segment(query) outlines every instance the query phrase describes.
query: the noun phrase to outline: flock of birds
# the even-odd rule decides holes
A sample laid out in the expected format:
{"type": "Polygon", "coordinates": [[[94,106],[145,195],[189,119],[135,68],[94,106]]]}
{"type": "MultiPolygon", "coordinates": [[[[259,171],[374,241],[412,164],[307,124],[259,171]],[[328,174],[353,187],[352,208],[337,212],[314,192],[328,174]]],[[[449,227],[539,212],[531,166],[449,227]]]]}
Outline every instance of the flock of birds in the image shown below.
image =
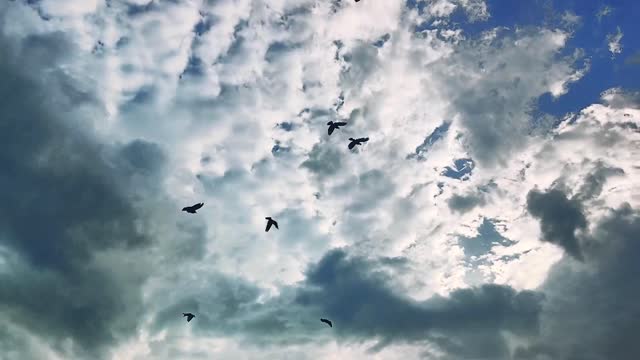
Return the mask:
{"type": "MultiPolygon", "coordinates": [[[[349,138],[348,149],[352,150],[356,146],[365,144],[369,139],[368,137],[364,137],[360,138],[349,138]]],[[[338,122],[330,121],[327,123],[328,127],[328,135],[331,136],[335,130],[340,129],[341,125],[342,127],[348,124],[345,122],[338,122]]],[[[205,204],[201,202],[193,205],[182,208],[182,211],[186,212],[190,214],[197,214],[197,210],[201,209],[205,204]]],[[[271,217],[264,217],[267,221],[265,232],[269,232],[272,227],[279,229],[278,222],[271,217]]],[[[196,316],[192,313],[183,313],[183,317],[187,317],[187,322],[190,322],[196,316]]],[[[321,318],[320,321],[327,324],[330,327],[332,327],[332,323],[329,319],[321,318]]],[[[360,0],[354,0],[357,2],[360,0]]]]}
{"type": "MultiPolygon", "coordinates": [[[[360,138],[349,138],[348,149],[353,150],[356,146],[365,144],[370,138],[367,137],[360,138]]],[[[347,125],[347,122],[338,122],[330,121],[327,123],[328,127],[328,135],[331,136],[335,130],[341,129],[339,128],[347,125]]],[[[182,211],[192,214],[196,214],[197,210],[201,209],[205,204],[201,202],[191,206],[184,207],[182,211]]],[[[269,231],[274,225],[276,229],[279,229],[278,222],[271,217],[264,217],[267,221],[265,232],[269,232],[269,231]]],[[[189,322],[197,316],[192,313],[188,312],[187,313],[183,313],[183,317],[186,317],[187,322],[189,322]]],[[[325,318],[321,318],[320,321],[326,324],[330,327],[333,327],[332,323],[333,322],[325,318]]],[[[624,114],[625,117],[630,117],[630,114],[624,114]]],[[[361,0],[355,0],[356,3],[361,0]]]]}

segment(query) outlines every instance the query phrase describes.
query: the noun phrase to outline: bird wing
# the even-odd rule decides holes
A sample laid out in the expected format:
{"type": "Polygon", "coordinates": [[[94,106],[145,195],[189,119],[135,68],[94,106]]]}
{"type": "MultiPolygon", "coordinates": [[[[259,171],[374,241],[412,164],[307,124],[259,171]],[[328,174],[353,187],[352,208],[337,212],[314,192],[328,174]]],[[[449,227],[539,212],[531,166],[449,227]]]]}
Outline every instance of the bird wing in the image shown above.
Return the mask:
{"type": "Polygon", "coordinates": [[[344,126],[348,124],[345,122],[336,122],[338,123],[333,123],[338,126],[344,126]]]}
{"type": "Polygon", "coordinates": [[[332,124],[330,127],[329,125],[328,131],[328,135],[331,135],[333,132],[335,128],[332,124]]]}
{"type": "Polygon", "coordinates": [[[269,220],[266,226],[265,231],[266,232],[268,232],[270,229],[272,225],[272,222],[270,221],[269,220]]]}
{"type": "Polygon", "coordinates": [[[204,203],[199,203],[193,206],[194,211],[195,210],[199,209],[203,207],[204,203]]]}
{"type": "Polygon", "coordinates": [[[349,149],[353,149],[353,148],[356,144],[355,140],[354,142],[353,140],[348,146],[349,149]]]}
{"type": "Polygon", "coordinates": [[[273,221],[273,225],[277,228],[275,229],[279,229],[278,224],[276,221],[273,221]]]}
{"type": "Polygon", "coordinates": [[[327,324],[331,327],[332,327],[332,325],[331,321],[330,321],[327,319],[320,319],[320,321],[327,324]]]}

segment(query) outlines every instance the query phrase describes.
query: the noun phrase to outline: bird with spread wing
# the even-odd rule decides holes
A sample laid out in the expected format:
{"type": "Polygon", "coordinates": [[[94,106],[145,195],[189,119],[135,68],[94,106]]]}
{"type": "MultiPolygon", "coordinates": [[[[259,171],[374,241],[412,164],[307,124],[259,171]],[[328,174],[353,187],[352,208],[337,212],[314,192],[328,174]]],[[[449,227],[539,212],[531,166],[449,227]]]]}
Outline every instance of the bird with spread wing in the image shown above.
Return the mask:
{"type": "Polygon", "coordinates": [[[349,138],[350,142],[348,146],[349,149],[353,149],[356,145],[362,145],[370,139],[367,137],[365,138],[360,138],[356,139],[352,138],[349,138]]]}
{"type": "Polygon", "coordinates": [[[278,223],[270,217],[266,217],[264,218],[268,220],[265,230],[265,232],[267,232],[272,228],[270,227],[275,226],[276,229],[280,229],[278,227],[278,223]]]}
{"type": "Polygon", "coordinates": [[[195,316],[194,314],[190,313],[183,313],[183,317],[187,317],[187,322],[190,322],[195,316]]]}
{"type": "Polygon", "coordinates": [[[332,323],[331,321],[327,319],[321,318],[320,321],[327,324],[331,327],[332,327],[332,323]]]}
{"type": "Polygon", "coordinates": [[[336,129],[340,129],[340,126],[344,126],[348,124],[345,122],[336,122],[330,121],[326,124],[329,125],[328,131],[328,135],[332,135],[332,134],[336,129]]]}
{"type": "Polygon", "coordinates": [[[195,214],[197,213],[197,210],[203,207],[204,203],[199,203],[194,205],[186,207],[185,207],[181,210],[184,211],[188,213],[195,214]]]}

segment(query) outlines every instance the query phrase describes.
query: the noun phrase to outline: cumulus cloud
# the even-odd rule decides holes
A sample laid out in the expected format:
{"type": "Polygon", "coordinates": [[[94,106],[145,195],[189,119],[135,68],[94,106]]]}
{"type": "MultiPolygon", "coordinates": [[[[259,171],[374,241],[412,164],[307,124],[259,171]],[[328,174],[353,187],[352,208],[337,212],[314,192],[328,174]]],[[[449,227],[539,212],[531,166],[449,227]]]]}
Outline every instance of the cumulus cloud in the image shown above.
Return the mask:
{"type": "Polygon", "coordinates": [[[371,349],[378,351],[394,343],[418,342],[427,343],[459,356],[490,359],[504,356],[508,351],[505,332],[519,336],[530,336],[538,333],[538,318],[544,295],[531,291],[516,291],[508,286],[486,285],[475,288],[457,290],[445,297],[435,296],[424,301],[416,301],[401,294],[390,282],[392,274],[407,267],[407,259],[399,258],[370,259],[349,255],[345,250],[334,250],[327,253],[307,271],[305,280],[284,290],[280,295],[265,302],[258,302],[259,289],[228,278],[216,278],[208,280],[203,292],[196,292],[161,311],[156,327],[173,322],[176,313],[186,307],[197,309],[216,308],[220,311],[203,313],[201,321],[194,323],[195,330],[210,334],[233,333],[243,336],[249,336],[255,341],[284,344],[305,343],[313,341],[329,342],[323,327],[309,326],[322,317],[329,317],[334,324],[336,336],[348,341],[363,341],[375,339],[379,342],[371,349]]]}
{"type": "Polygon", "coordinates": [[[556,244],[562,247],[571,255],[579,259],[582,259],[579,242],[575,231],[586,228],[587,222],[580,205],[577,201],[570,201],[561,190],[552,189],[544,193],[533,189],[527,196],[527,201],[528,211],[535,217],[540,218],[543,236],[543,240],[556,244]]]}
{"type": "MultiPolygon", "coordinates": [[[[541,126],[535,114],[537,99],[546,92],[559,99],[590,69],[581,65],[585,53],[570,47],[571,26],[550,23],[515,29],[493,28],[479,34],[468,32],[457,20],[481,22],[491,17],[488,5],[481,0],[331,2],[275,0],[173,1],[111,1],[0,2],[0,77],[2,215],[0,222],[0,303],[0,345],[9,359],[116,359],[235,358],[366,359],[374,352],[378,358],[491,359],[616,355],[614,345],[634,347],[617,327],[633,330],[634,323],[614,317],[607,298],[595,298],[599,311],[587,315],[587,292],[632,295],[631,283],[617,283],[618,274],[634,265],[614,258],[633,258],[632,241],[640,198],[634,179],[639,177],[638,95],[618,87],[604,92],[600,102],[541,126]],[[588,333],[589,347],[575,348],[584,323],[564,319],[565,314],[604,323],[588,333]],[[347,138],[365,136],[372,140],[357,151],[349,151],[347,138]],[[180,207],[203,201],[206,206],[195,216],[180,213],[180,207]],[[264,233],[264,216],[277,218],[281,229],[264,233]],[[348,125],[327,136],[327,121],[346,121],[348,125]],[[187,325],[180,315],[188,310],[198,316],[187,325]],[[319,324],[320,316],[333,319],[334,329],[319,324]]],[[[637,311],[625,302],[623,311],[637,311]]]]}
{"type": "Polygon", "coordinates": [[[531,32],[524,30],[512,34],[492,35],[463,47],[450,59],[457,65],[451,66],[444,62],[441,77],[442,84],[449,97],[453,99],[451,109],[451,117],[457,117],[466,131],[462,138],[473,158],[488,166],[503,162],[527,140],[527,135],[530,131],[530,104],[532,100],[549,91],[555,96],[560,96],[566,91],[561,84],[574,80],[573,58],[560,59],[558,52],[566,42],[567,34],[557,31],[531,32]],[[553,65],[550,69],[545,69],[550,61],[553,65]],[[468,68],[477,70],[469,72],[468,68]],[[558,79],[562,79],[558,85],[558,79]]]}
{"type": "Polygon", "coordinates": [[[47,74],[41,69],[45,63],[53,64],[69,50],[70,41],[60,34],[27,37],[22,48],[2,39],[3,48],[12,49],[13,56],[4,56],[0,64],[0,75],[3,79],[0,107],[5,118],[1,131],[3,152],[0,163],[6,175],[2,179],[3,194],[1,214],[3,267],[0,299],[5,309],[3,319],[62,344],[69,338],[72,349],[98,357],[108,348],[124,337],[135,333],[137,314],[143,309],[138,287],[143,283],[137,268],[144,264],[127,265],[153,240],[139,221],[145,219],[129,196],[136,195],[127,188],[135,182],[144,186],[161,171],[164,161],[163,152],[153,144],[139,141],[121,146],[106,146],[95,141],[80,121],[78,114],[63,109],[70,107],[88,106],[95,116],[101,112],[90,94],[69,91],[73,84],[66,83],[64,75],[55,72],[47,74]],[[47,58],[38,57],[36,52],[46,51],[47,58]],[[30,59],[26,68],[21,59],[30,59]],[[116,254],[131,254],[120,259],[116,254]],[[45,43],[52,51],[41,48],[45,43]]]}
{"type": "Polygon", "coordinates": [[[637,313],[640,308],[635,300],[637,289],[632,278],[638,266],[635,259],[639,253],[636,231],[640,230],[640,218],[637,211],[627,204],[612,210],[598,223],[590,235],[592,241],[599,244],[589,249],[589,262],[577,267],[567,262],[563,262],[554,267],[543,287],[547,297],[541,321],[543,331],[540,340],[530,347],[524,347],[516,351],[517,359],[560,358],[572,358],[597,359],[609,358],[632,359],[640,355],[640,349],[631,335],[638,330],[638,323],[631,314],[637,313]]]}

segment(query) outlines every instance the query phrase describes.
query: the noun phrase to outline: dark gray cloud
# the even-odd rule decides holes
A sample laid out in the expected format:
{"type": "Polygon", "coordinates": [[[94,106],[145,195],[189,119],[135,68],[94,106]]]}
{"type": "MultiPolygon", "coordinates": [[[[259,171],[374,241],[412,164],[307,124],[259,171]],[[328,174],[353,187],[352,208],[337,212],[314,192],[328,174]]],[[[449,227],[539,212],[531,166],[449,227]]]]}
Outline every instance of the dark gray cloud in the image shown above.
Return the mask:
{"type": "Polygon", "coordinates": [[[543,298],[540,294],[528,291],[518,292],[507,286],[491,285],[454,291],[447,297],[437,296],[422,302],[414,301],[389,287],[389,275],[381,270],[380,263],[358,257],[350,257],[343,250],[335,250],[325,255],[308,273],[305,287],[297,297],[297,304],[316,307],[334,322],[336,332],[341,336],[357,338],[378,338],[383,343],[432,340],[461,358],[471,356],[475,359],[495,359],[506,356],[506,342],[500,333],[504,331],[520,335],[534,335],[538,329],[538,316],[543,298]]]}
{"type": "Polygon", "coordinates": [[[451,98],[452,117],[456,117],[456,123],[461,125],[461,131],[457,136],[467,149],[470,156],[484,167],[508,164],[508,159],[528,141],[536,125],[531,122],[530,111],[535,99],[549,91],[549,84],[568,77],[574,60],[570,57],[563,59],[559,58],[549,32],[540,32],[539,29],[530,28],[517,31],[502,29],[489,39],[472,39],[460,43],[452,57],[447,57],[433,67],[436,71],[442,71],[443,89],[451,98]],[[470,71],[477,71],[473,76],[468,73],[456,72],[454,77],[450,65],[454,59],[461,67],[470,71]],[[526,49],[516,45],[524,42],[528,44],[526,49]]]}
{"type": "Polygon", "coordinates": [[[637,276],[640,272],[640,213],[628,205],[623,205],[606,216],[597,223],[592,233],[588,235],[590,246],[583,248],[588,261],[576,264],[565,259],[552,268],[548,278],[541,288],[548,297],[541,317],[543,332],[539,341],[531,346],[520,349],[518,359],[571,359],[590,360],[613,359],[630,360],[640,358],[640,344],[637,340],[637,335],[640,331],[640,303],[637,299],[640,295],[640,288],[637,283],[637,276]]]}
{"type": "Polygon", "coordinates": [[[286,344],[328,341],[334,335],[346,341],[379,340],[373,351],[394,343],[431,343],[458,359],[509,359],[506,334],[529,338],[538,334],[538,318],[544,299],[540,293],[529,291],[517,291],[507,286],[491,285],[454,291],[446,297],[435,296],[425,301],[413,300],[391,285],[393,272],[406,270],[407,262],[401,258],[386,258],[370,259],[349,255],[345,250],[337,249],[327,253],[307,271],[305,280],[293,286],[281,288],[280,295],[265,302],[257,302],[262,290],[243,280],[221,275],[212,275],[194,292],[161,309],[154,326],[155,331],[182,324],[183,320],[175,316],[183,311],[200,312],[199,320],[192,325],[194,331],[201,334],[234,336],[244,338],[255,344],[286,344]],[[320,316],[331,319],[335,325],[328,334],[319,320],[320,316]]]}
{"type": "Polygon", "coordinates": [[[582,206],[579,201],[572,199],[568,199],[566,195],[563,191],[556,189],[552,189],[544,192],[534,189],[529,192],[527,196],[527,208],[530,214],[539,219],[542,232],[542,238],[541,240],[555,244],[561,247],[569,254],[579,260],[583,259],[580,242],[575,231],[582,229],[583,231],[587,225],[587,221],[583,213],[582,206]]]}
{"type": "Polygon", "coordinates": [[[359,42],[346,51],[340,51],[341,58],[344,62],[340,77],[340,82],[341,88],[350,91],[359,91],[362,87],[365,81],[379,68],[380,64],[377,55],[378,51],[377,48],[366,43],[359,42]]]}
{"type": "Polygon", "coordinates": [[[193,323],[194,327],[211,330],[215,332],[232,331],[237,332],[241,330],[233,324],[233,320],[242,318],[244,308],[248,305],[254,304],[260,294],[260,289],[241,279],[236,279],[218,274],[213,274],[200,284],[204,288],[216,290],[204,297],[199,294],[187,296],[157,313],[152,329],[157,331],[173,323],[183,324],[184,320],[179,316],[184,312],[192,312],[197,315],[198,321],[193,323]]]}
{"type": "Polygon", "coordinates": [[[448,206],[453,212],[464,213],[468,212],[472,210],[478,206],[484,205],[486,202],[484,194],[480,193],[469,193],[471,194],[461,195],[454,194],[447,202],[448,206]]]}
{"type": "Polygon", "coordinates": [[[321,177],[323,177],[335,174],[342,168],[342,153],[333,147],[321,145],[316,143],[309,154],[309,158],[302,163],[301,166],[308,169],[313,173],[321,177]]]}
{"type": "MultiPolygon", "coordinates": [[[[78,105],[85,105],[100,113],[98,104],[86,90],[76,85],[55,67],[56,62],[65,57],[71,47],[70,42],[60,34],[32,36],[17,44],[0,37],[0,45],[5,51],[0,58],[0,108],[2,115],[0,126],[0,189],[0,245],[8,250],[2,255],[8,267],[0,273],[0,305],[3,309],[0,324],[12,323],[29,330],[57,347],[67,339],[72,340],[72,350],[79,358],[102,358],[104,349],[135,332],[138,314],[143,311],[140,288],[145,272],[136,265],[125,267],[127,259],[114,254],[137,253],[151,244],[151,239],[138,222],[141,217],[136,207],[137,201],[146,194],[136,188],[153,189],[153,177],[161,174],[165,160],[162,150],[152,143],[137,141],[120,146],[102,146],[83,126],[71,109],[78,105]]],[[[3,341],[13,341],[1,335],[3,341]]]]}
{"type": "Polygon", "coordinates": [[[527,198],[527,208],[530,214],[539,219],[543,236],[541,240],[553,243],[561,247],[570,255],[579,260],[583,260],[582,248],[589,245],[590,240],[577,232],[586,230],[588,224],[584,212],[584,208],[588,201],[597,198],[601,194],[607,179],[613,176],[622,176],[626,173],[620,168],[609,166],[598,160],[595,165],[587,175],[583,183],[571,199],[565,193],[566,189],[561,189],[561,181],[556,187],[545,192],[534,189],[529,192],[527,198]]]}
{"type": "Polygon", "coordinates": [[[462,195],[454,194],[447,202],[449,209],[454,212],[462,213],[462,214],[472,210],[476,207],[485,205],[487,202],[487,196],[492,192],[499,191],[497,184],[491,181],[486,184],[478,187],[475,190],[462,195]]]}
{"type": "Polygon", "coordinates": [[[512,96],[507,95],[515,84],[507,84],[499,90],[495,89],[488,89],[483,86],[474,87],[465,91],[456,101],[456,108],[465,109],[468,113],[463,120],[463,124],[468,130],[469,148],[473,150],[474,157],[482,163],[491,164],[497,159],[505,158],[504,154],[516,145],[516,139],[521,138],[523,130],[518,125],[514,119],[518,116],[527,116],[523,113],[510,113],[507,109],[515,111],[521,104],[510,104],[512,96]],[[504,136],[508,134],[513,136],[504,136]]]}
{"type": "Polygon", "coordinates": [[[357,183],[349,183],[340,188],[336,189],[336,192],[345,196],[351,196],[352,200],[345,210],[350,213],[364,213],[372,211],[393,194],[395,186],[391,180],[386,176],[384,172],[378,169],[374,169],[366,172],[357,177],[357,183]]]}
{"type": "Polygon", "coordinates": [[[597,162],[595,166],[587,176],[583,184],[580,188],[576,197],[577,200],[583,201],[592,199],[597,197],[601,194],[604,185],[608,178],[615,176],[621,176],[625,174],[624,170],[620,168],[607,166],[607,165],[601,162],[597,162]]]}

